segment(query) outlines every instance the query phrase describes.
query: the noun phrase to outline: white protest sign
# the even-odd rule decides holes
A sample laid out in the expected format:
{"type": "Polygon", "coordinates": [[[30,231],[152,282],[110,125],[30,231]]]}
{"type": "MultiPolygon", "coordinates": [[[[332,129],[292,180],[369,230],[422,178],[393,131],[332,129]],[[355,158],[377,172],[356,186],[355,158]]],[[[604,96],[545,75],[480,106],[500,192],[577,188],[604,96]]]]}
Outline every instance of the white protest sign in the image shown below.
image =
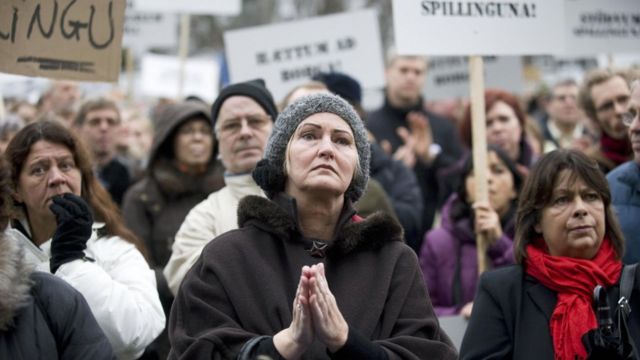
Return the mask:
{"type": "MultiPolygon", "coordinates": [[[[154,97],[178,98],[180,62],[178,57],[174,56],[169,56],[145,54],[142,59],[142,93],[147,96],[154,97]]],[[[219,66],[216,60],[212,59],[187,59],[185,66],[183,96],[195,95],[207,101],[212,102],[218,94],[219,74],[219,66]]]]}
{"type": "Polygon", "coordinates": [[[153,47],[173,48],[177,46],[178,38],[177,15],[158,12],[144,12],[135,10],[135,3],[139,0],[128,0],[125,15],[123,42],[123,46],[133,50],[135,53],[142,53],[153,47]]]}
{"type": "Polygon", "coordinates": [[[623,52],[632,52],[640,50],[640,1],[636,0],[578,0],[566,0],[565,54],[589,54],[623,52]]]}
{"type": "Polygon", "coordinates": [[[397,53],[402,54],[429,55],[529,55],[559,53],[562,49],[563,41],[564,2],[544,0],[509,0],[500,2],[477,0],[448,0],[444,1],[414,0],[392,0],[397,53]]]}
{"type": "Polygon", "coordinates": [[[382,87],[384,83],[384,69],[378,23],[374,10],[363,11],[319,17],[297,21],[225,32],[224,36],[226,53],[231,81],[236,82],[257,78],[263,78],[276,100],[280,100],[294,87],[309,80],[315,73],[337,71],[348,74],[358,80],[363,88],[382,87]]]}
{"type": "MultiPolygon", "coordinates": [[[[458,98],[468,98],[469,94],[469,69],[468,58],[464,57],[430,57],[429,64],[424,91],[428,100],[436,100],[458,98]]],[[[489,56],[484,57],[485,87],[490,88],[499,88],[514,93],[522,93],[524,89],[523,64],[521,57],[513,56],[489,56]]]]}
{"type": "Polygon", "coordinates": [[[135,5],[135,10],[142,11],[156,12],[173,13],[204,14],[215,15],[238,15],[241,11],[241,0],[136,0],[135,5]]]}
{"type": "Polygon", "coordinates": [[[1,0],[0,5],[0,71],[18,74],[64,79],[96,81],[117,81],[120,71],[120,57],[125,5],[125,0],[86,0],[79,2],[75,0],[1,0]]]}

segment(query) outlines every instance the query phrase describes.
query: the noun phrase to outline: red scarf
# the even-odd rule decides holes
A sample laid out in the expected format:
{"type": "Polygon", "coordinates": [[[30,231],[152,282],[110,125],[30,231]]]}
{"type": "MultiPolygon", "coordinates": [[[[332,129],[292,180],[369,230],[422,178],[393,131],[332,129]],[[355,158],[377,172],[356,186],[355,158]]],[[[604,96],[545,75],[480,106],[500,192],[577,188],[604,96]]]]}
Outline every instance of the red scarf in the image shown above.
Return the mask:
{"type": "Polygon", "coordinates": [[[557,303],[552,315],[550,323],[550,330],[553,341],[555,359],[567,360],[586,359],[587,355],[586,350],[582,342],[582,336],[590,330],[598,326],[592,306],[592,296],[595,285],[609,287],[617,283],[620,276],[622,263],[616,259],[616,254],[610,241],[606,236],[596,256],[591,260],[549,255],[542,239],[538,239],[535,245],[531,244],[527,245],[526,273],[538,280],[541,284],[557,293],[557,303]]]}
{"type": "Polygon", "coordinates": [[[615,139],[609,136],[604,132],[602,132],[600,140],[600,144],[603,155],[610,160],[617,166],[629,160],[633,153],[630,140],[626,135],[623,139],[615,139]]]}

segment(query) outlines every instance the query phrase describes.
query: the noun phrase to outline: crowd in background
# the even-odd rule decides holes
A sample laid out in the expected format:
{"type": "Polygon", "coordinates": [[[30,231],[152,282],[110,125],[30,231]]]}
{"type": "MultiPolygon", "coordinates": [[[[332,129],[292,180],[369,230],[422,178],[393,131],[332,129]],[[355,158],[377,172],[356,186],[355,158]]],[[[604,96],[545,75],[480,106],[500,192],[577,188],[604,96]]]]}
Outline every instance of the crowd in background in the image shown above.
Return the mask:
{"type": "MultiPolygon", "coordinates": [[[[640,231],[634,224],[640,217],[640,122],[638,115],[640,69],[599,69],[588,72],[581,81],[566,79],[548,85],[548,92],[526,99],[499,89],[486,89],[485,97],[489,201],[477,201],[472,157],[471,112],[469,101],[458,101],[454,107],[428,101],[430,93],[422,94],[428,68],[426,58],[394,55],[387,62],[384,103],[368,111],[362,107],[362,89],[355,79],[344,73],[320,73],[282,99],[274,99],[262,80],[232,84],[222,89],[212,105],[196,97],[175,100],[161,99],[149,107],[132,106],[118,97],[83,93],[78,82],[56,80],[34,105],[23,99],[4,99],[7,112],[0,122],[0,150],[6,157],[10,184],[1,190],[12,195],[4,200],[11,209],[6,221],[0,212],[0,224],[8,223],[7,236],[21,242],[29,262],[72,285],[63,298],[83,297],[78,313],[91,311],[96,320],[86,326],[94,330],[99,326],[110,343],[117,358],[166,358],[170,351],[189,351],[187,330],[181,328],[186,307],[195,306],[186,291],[205,292],[191,267],[205,268],[200,259],[206,245],[216,237],[249,221],[244,196],[279,198],[269,192],[250,175],[262,157],[279,114],[314,94],[335,94],[348,101],[367,131],[363,138],[371,155],[366,167],[370,180],[354,200],[359,215],[368,218],[384,211],[401,226],[400,237],[415,253],[436,316],[472,316],[479,278],[476,236],[481,232],[488,243],[486,254],[490,269],[515,264],[520,255],[514,245],[518,204],[524,183],[538,160],[557,149],[576,150],[595,162],[607,181],[624,244],[623,260],[626,265],[640,262],[640,231]],[[55,171],[67,195],[51,194],[38,175],[55,171]]],[[[0,255],[17,251],[0,238],[0,246],[8,247],[0,255]]],[[[307,272],[321,278],[325,270],[314,269],[307,272]]],[[[43,288],[50,279],[44,278],[35,285],[43,288]]],[[[280,349],[276,336],[270,346],[280,349]]],[[[371,345],[358,344],[371,352],[371,345]]],[[[254,347],[264,350],[264,342],[254,347]]]]}

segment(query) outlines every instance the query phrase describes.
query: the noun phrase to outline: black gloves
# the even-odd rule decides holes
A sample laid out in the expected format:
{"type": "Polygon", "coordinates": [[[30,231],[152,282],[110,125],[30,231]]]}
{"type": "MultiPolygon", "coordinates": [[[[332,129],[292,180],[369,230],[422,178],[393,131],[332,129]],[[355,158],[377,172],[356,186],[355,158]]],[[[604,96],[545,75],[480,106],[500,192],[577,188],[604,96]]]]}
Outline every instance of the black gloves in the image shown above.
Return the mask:
{"type": "Polygon", "coordinates": [[[90,209],[85,201],[80,197],[66,192],[65,194],[56,196],[52,199],[53,203],[50,205],[50,209],[56,217],[57,227],[52,239],[51,246],[51,252],[50,267],[51,273],[55,273],[60,266],[68,262],[85,257],[84,251],[86,248],[86,244],[92,233],[93,218],[90,209]]]}

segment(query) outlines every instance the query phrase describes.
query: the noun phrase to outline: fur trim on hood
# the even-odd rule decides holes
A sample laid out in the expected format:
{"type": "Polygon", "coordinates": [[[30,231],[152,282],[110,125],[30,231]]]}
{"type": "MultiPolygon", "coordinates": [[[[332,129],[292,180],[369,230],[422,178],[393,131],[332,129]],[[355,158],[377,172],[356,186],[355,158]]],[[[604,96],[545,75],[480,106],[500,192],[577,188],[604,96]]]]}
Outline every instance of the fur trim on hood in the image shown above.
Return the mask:
{"type": "Polygon", "coordinates": [[[0,295],[0,331],[5,331],[14,325],[12,324],[18,310],[27,304],[30,297],[30,289],[33,284],[30,278],[33,268],[27,264],[24,258],[23,251],[16,242],[5,234],[0,234],[0,295]]]}
{"type": "MultiPolygon", "coordinates": [[[[352,208],[347,205],[343,211],[335,240],[329,247],[328,255],[337,254],[343,255],[358,250],[377,250],[387,243],[395,241],[404,241],[403,229],[397,220],[385,213],[377,212],[363,219],[353,215],[352,208]]],[[[281,238],[291,238],[299,235],[296,219],[295,200],[290,198],[276,197],[273,201],[257,196],[247,196],[240,201],[238,209],[238,226],[242,227],[250,223],[281,238]]]]}

